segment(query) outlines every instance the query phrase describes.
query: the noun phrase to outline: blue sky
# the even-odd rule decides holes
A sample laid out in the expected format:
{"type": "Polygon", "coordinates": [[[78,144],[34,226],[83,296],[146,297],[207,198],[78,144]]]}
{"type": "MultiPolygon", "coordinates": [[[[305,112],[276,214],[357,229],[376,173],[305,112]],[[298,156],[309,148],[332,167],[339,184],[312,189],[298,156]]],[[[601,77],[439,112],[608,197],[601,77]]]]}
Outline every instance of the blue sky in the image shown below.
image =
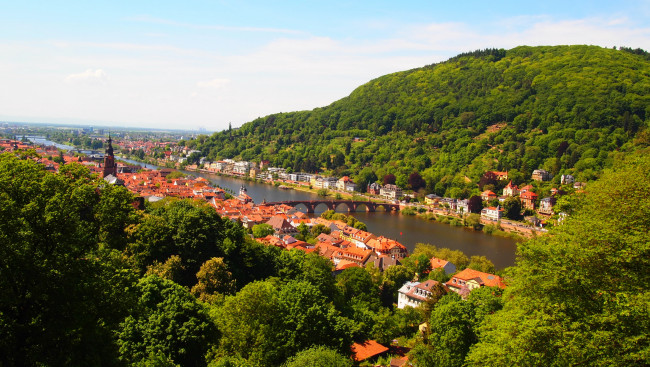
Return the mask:
{"type": "Polygon", "coordinates": [[[521,45],[590,44],[609,47],[622,45],[650,50],[650,1],[492,1],[441,2],[437,1],[275,1],[41,1],[0,1],[0,120],[89,123],[104,125],[221,130],[271,113],[310,109],[327,105],[347,95],[358,86],[378,76],[442,61],[459,53],[482,48],[510,48],[521,45]]]}

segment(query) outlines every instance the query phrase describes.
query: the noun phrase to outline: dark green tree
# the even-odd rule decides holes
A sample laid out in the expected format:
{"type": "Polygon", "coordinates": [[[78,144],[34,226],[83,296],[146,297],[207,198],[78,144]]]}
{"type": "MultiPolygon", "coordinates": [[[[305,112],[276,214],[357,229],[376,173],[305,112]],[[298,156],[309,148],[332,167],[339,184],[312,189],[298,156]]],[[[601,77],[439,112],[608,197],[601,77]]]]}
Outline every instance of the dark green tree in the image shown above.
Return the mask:
{"type": "Polygon", "coordinates": [[[218,330],[208,315],[207,309],[199,303],[186,289],[171,281],[154,276],[148,276],[140,280],[137,287],[140,297],[136,311],[122,322],[118,335],[118,343],[122,360],[129,363],[138,363],[148,359],[150,353],[164,356],[175,363],[184,366],[206,366],[205,356],[210,347],[218,342],[218,330]]]}
{"type": "MultiPolygon", "coordinates": [[[[131,289],[136,277],[116,251],[99,245],[102,236],[100,219],[104,209],[100,202],[120,201],[121,196],[102,198],[102,196],[116,194],[114,190],[101,190],[100,185],[85,167],[77,164],[66,165],[58,175],[46,172],[42,166],[31,160],[21,160],[12,154],[5,153],[0,155],[0,366],[42,365],[117,365],[117,350],[113,332],[135,302],[131,289]]],[[[123,218],[115,218],[115,222],[128,221],[123,218]]],[[[125,214],[118,211],[116,217],[125,214]]]]}
{"type": "Polygon", "coordinates": [[[252,229],[253,235],[256,238],[260,238],[265,237],[274,233],[274,230],[272,226],[268,224],[264,223],[260,224],[253,225],[252,229]]]}
{"type": "Polygon", "coordinates": [[[521,212],[522,208],[521,207],[521,203],[519,199],[515,197],[509,197],[503,202],[504,215],[506,218],[514,220],[521,220],[522,218],[521,212]]]}
{"type": "Polygon", "coordinates": [[[316,346],[302,351],[290,358],[284,366],[287,367],[352,367],[352,362],[349,357],[340,354],[335,350],[320,346],[316,346]]]}

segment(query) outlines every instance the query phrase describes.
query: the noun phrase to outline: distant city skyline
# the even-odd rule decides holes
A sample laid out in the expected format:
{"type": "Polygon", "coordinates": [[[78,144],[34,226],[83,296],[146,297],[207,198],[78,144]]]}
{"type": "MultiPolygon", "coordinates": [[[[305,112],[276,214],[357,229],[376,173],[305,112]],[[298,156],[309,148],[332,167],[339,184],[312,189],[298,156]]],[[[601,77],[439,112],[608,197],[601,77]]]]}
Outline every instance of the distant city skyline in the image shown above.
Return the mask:
{"type": "Polygon", "coordinates": [[[485,48],[510,48],[522,45],[590,44],[605,47],[624,46],[650,50],[650,1],[549,1],[534,3],[509,1],[495,2],[471,1],[459,3],[423,1],[290,2],[240,1],[139,1],[61,2],[27,1],[0,4],[0,121],[19,121],[151,128],[220,131],[272,113],[312,109],[325,106],[348,95],[357,87],[379,76],[443,61],[460,53],[485,48]]]}

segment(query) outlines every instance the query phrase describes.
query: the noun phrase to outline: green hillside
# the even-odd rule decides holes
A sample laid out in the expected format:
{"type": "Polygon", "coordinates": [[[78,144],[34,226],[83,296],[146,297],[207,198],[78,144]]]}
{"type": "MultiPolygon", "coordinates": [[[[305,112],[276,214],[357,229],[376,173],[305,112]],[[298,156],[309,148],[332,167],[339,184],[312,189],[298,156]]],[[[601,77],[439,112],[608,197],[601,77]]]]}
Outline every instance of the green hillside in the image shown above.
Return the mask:
{"type": "Polygon", "coordinates": [[[610,164],[615,152],[631,150],[636,135],[636,144],[647,142],[647,135],[643,131],[649,126],[650,108],[650,59],[645,51],[628,49],[606,49],[594,46],[522,47],[509,50],[483,50],[460,55],[445,62],[380,77],[359,87],[348,96],[325,107],[307,111],[275,114],[254,120],[237,129],[228,130],[186,142],[190,146],[200,149],[210,159],[235,158],[258,161],[265,158],[274,165],[301,171],[352,175],[362,186],[389,173],[395,174],[398,184],[407,187],[410,173],[418,171],[426,181],[426,191],[455,196],[468,196],[485,170],[509,170],[516,183],[525,180],[535,168],[545,168],[556,176],[569,173],[584,181],[594,179],[610,164]]]}

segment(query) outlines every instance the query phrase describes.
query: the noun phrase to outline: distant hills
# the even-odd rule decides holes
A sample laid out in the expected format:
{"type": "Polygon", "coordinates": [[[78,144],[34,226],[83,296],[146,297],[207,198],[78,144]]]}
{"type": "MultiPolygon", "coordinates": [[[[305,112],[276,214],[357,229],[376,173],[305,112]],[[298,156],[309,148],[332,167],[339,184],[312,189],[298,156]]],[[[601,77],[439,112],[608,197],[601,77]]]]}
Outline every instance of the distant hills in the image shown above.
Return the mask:
{"type": "Polygon", "coordinates": [[[533,47],[521,46],[510,50],[488,49],[462,54],[440,63],[380,77],[360,86],[348,96],[325,107],[307,111],[279,113],[256,119],[240,127],[186,141],[187,145],[199,149],[210,159],[237,158],[247,160],[269,160],[271,164],[299,171],[320,172],[352,176],[363,186],[392,172],[397,178],[397,184],[407,187],[410,173],[417,172],[426,180],[426,191],[441,195],[466,196],[486,170],[509,170],[515,182],[528,179],[533,169],[543,168],[556,175],[571,174],[584,181],[597,178],[604,167],[608,166],[616,153],[633,150],[635,144],[647,144],[650,110],[650,56],[641,49],[607,49],[595,46],[555,46],[533,47]]]}

